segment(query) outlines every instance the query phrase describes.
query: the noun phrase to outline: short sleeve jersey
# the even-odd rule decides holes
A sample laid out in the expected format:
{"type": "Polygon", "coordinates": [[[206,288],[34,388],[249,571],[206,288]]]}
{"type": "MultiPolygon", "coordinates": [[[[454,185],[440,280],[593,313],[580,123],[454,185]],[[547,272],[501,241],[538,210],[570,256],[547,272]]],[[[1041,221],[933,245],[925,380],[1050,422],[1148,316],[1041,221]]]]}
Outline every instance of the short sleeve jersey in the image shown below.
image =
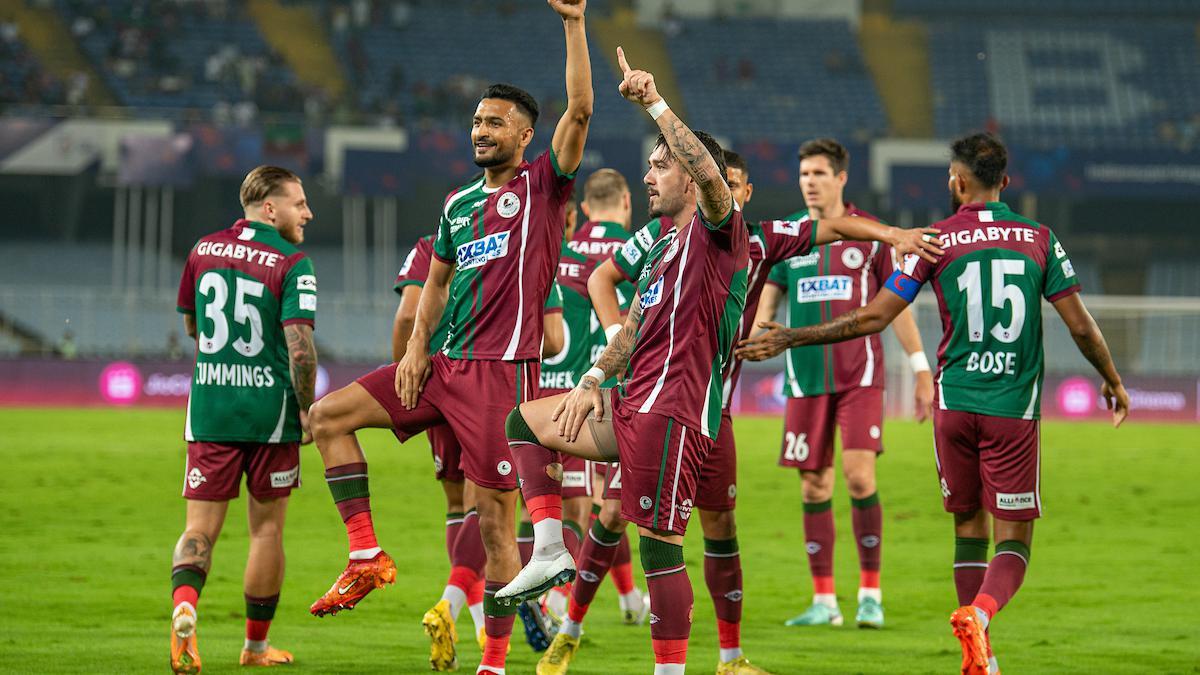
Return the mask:
{"type": "MultiPolygon", "coordinates": [[[[867,304],[883,286],[895,268],[891,246],[875,242],[839,241],[823,245],[806,254],[790,258],[772,267],[770,282],[780,287],[787,295],[785,324],[791,327],[815,325],[867,304]]],[[[884,387],[884,370],[882,340],[878,334],[832,344],[797,347],[786,351],[784,393],[792,398],[836,393],[857,387],[884,387]]],[[[874,220],[878,219],[848,203],[845,213],[874,220]]],[[[799,223],[810,222],[807,210],[802,210],[788,219],[799,223]]]]}
{"type": "Polygon", "coordinates": [[[1051,229],[1011,211],[1003,201],[963,205],[957,213],[933,226],[941,230],[940,244],[946,253],[934,264],[913,255],[905,256],[902,267],[890,277],[886,287],[911,303],[923,283],[932,283],[942,320],[943,334],[938,353],[937,404],[944,409],[1011,418],[1039,419],[1044,360],[1042,341],[1041,298],[1053,302],[1081,290],[1070,259],[1051,229]]]}
{"type": "Polygon", "coordinates": [[[650,250],[636,282],[641,311],[636,341],[627,369],[628,377],[622,385],[619,404],[638,412],[665,415],[715,440],[721,420],[723,382],[745,304],[748,266],[748,232],[739,208],[734,204],[724,223],[707,223],[699,211],[684,228],[662,235],[650,250]]]}
{"type": "MultiPolygon", "coordinates": [[[[394,291],[400,295],[407,286],[423,287],[429,274],[430,262],[433,252],[434,235],[428,235],[419,239],[410,251],[403,264],[397,276],[394,286],[394,291]]],[[[439,351],[444,344],[449,327],[449,314],[444,312],[442,318],[432,333],[429,344],[430,352],[439,351]]]]}
{"type": "Polygon", "coordinates": [[[443,351],[451,358],[481,360],[539,360],[543,329],[542,311],[554,279],[565,227],[564,208],[574,182],[574,174],[561,172],[550,149],[531,162],[522,165],[513,179],[498,188],[487,188],[482,178],[451,192],[446,201],[432,253],[440,260],[456,267],[446,308],[450,324],[443,351]]]}
{"type": "Polygon", "coordinates": [[[232,227],[201,238],[187,257],[177,299],[178,312],[196,316],[197,354],[187,408],[185,438],[189,441],[284,443],[301,440],[298,405],[290,376],[290,363],[283,326],[296,323],[314,326],[317,301],[317,283],[311,259],[281,237],[272,226],[240,219],[232,227]]]}
{"type": "Polygon", "coordinates": [[[657,241],[666,233],[674,235],[674,225],[670,218],[659,217],[653,219],[631,236],[626,242],[612,257],[615,266],[628,281],[634,282],[638,280],[641,270],[646,261],[646,256],[657,241]]]}

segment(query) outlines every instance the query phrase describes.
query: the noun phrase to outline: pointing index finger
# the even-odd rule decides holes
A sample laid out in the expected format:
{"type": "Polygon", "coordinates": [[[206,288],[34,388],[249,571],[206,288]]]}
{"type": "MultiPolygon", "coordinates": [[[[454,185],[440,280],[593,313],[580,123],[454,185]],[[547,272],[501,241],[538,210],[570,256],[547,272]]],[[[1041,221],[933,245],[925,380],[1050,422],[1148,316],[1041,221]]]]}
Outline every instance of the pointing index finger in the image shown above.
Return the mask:
{"type": "Polygon", "coordinates": [[[622,47],[618,46],[617,49],[617,53],[618,63],[621,68],[623,73],[627,73],[631,71],[631,69],[627,61],[623,51],[622,47]]]}

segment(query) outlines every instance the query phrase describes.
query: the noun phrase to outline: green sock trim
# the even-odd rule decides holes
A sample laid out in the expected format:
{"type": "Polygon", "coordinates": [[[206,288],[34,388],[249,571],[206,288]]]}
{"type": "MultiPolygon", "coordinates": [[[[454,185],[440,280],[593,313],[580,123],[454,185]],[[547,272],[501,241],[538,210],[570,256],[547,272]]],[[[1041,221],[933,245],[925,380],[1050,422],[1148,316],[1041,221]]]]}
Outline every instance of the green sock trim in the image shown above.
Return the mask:
{"type": "Polygon", "coordinates": [[[1030,548],[1020,541],[1014,540],[1005,540],[1007,541],[998,542],[995,548],[995,552],[998,556],[1002,552],[1011,552],[1019,555],[1028,563],[1030,559],[1030,548]]]}
{"type": "Polygon", "coordinates": [[[465,516],[465,512],[448,512],[446,515],[447,520],[457,520],[461,519],[465,516]]]}
{"type": "Polygon", "coordinates": [[[516,605],[510,607],[499,604],[492,593],[485,593],[483,601],[483,611],[486,616],[500,617],[516,615],[519,607],[516,605]]]}
{"type": "Polygon", "coordinates": [[[675,568],[684,565],[683,547],[652,538],[643,536],[640,540],[640,558],[645,572],[675,568]]]}
{"type": "Polygon", "coordinates": [[[527,442],[540,445],[540,442],[536,436],[529,427],[520,411],[519,407],[512,410],[506,418],[505,423],[505,430],[506,436],[510,441],[514,440],[527,442]]]}
{"type": "Polygon", "coordinates": [[[804,513],[820,513],[831,510],[833,504],[832,499],[819,502],[805,502],[803,505],[803,509],[804,513]]]}
{"type": "Polygon", "coordinates": [[[534,527],[532,522],[527,521],[523,521],[519,523],[517,530],[517,538],[529,538],[534,536],[534,527]]]}
{"type": "Polygon", "coordinates": [[[563,520],[563,528],[572,530],[576,535],[581,543],[583,540],[583,534],[581,526],[573,520],[563,520]]]}
{"type": "Polygon", "coordinates": [[[704,549],[706,553],[719,554],[737,554],[739,550],[738,546],[737,537],[724,540],[717,540],[704,538],[704,549]]]}
{"type": "Polygon", "coordinates": [[[328,483],[329,488],[335,503],[360,498],[369,498],[368,478],[366,477],[341,480],[336,480],[328,483]]]}
{"type": "Polygon", "coordinates": [[[603,544],[616,544],[620,540],[622,533],[618,532],[609,531],[597,520],[592,524],[591,531],[592,536],[603,544]]]}
{"type": "Polygon", "coordinates": [[[248,601],[246,603],[246,618],[250,620],[263,621],[272,621],[275,615],[277,604],[277,600],[269,604],[265,604],[248,601]]]}
{"type": "Polygon", "coordinates": [[[593,503],[591,509],[591,514],[598,517],[602,509],[600,504],[593,503]]]}
{"type": "Polygon", "coordinates": [[[955,562],[986,562],[989,545],[989,540],[984,538],[955,537],[955,562]]]}
{"type": "Polygon", "coordinates": [[[877,491],[869,496],[862,499],[851,497],[851,501],[852,507],[860,509],[865,509],[873,507],[880,503],[878,493],[877,491]]]}
{"type": "Polygon", "coordinates": [[[206,574],[190,567],[182,567],[172,571],[171,582],[172,580],[172,591],[181,586],[190,586],[196,589],[198,592],[202,590],[206,580],[206,574]]]}

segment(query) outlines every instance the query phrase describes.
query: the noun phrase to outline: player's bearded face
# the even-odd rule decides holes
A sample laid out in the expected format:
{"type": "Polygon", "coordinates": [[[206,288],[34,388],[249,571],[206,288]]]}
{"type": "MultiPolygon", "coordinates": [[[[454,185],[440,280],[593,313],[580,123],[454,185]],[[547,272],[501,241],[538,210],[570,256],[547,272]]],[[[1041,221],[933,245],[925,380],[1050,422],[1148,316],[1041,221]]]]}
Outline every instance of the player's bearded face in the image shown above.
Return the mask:
{"type": "Polygon", "coordinates": [[[652,153],[648,161],[650,167],[642,180],[647,187],[649,207],[649,218],[677,215],[683,208],[686,202],[689,179],[684,169],[670,154],[669,149],[664,146],[659,146],[652,153]]]}
{"type": "Polygon", "coordinates": [[[511,161],[521,145],[521,141],[526,133],[533,135],[527,119],[512,102],[498,99],[484,99],[478,106],[473,121],[471,134],[474,152],[474,161],[477,166],[484,168],[505,165],[511,161]]]}
{"type": "Polygon", "coordinates": [[[302,187],[299,183],[287,182],[278,195],[271,196],[264,204],[268,217],[281,236],[290,243],[297,245],[304,241],[304,227],[314,216],[307,203],[306,196],[302,187]]]}

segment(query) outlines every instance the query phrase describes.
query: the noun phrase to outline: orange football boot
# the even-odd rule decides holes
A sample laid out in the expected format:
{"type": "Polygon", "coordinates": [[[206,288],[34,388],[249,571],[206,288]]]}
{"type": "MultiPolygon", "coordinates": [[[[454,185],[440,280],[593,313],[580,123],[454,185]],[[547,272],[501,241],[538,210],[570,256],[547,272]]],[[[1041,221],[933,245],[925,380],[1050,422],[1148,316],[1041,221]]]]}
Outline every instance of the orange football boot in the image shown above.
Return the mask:
{"type": "Polygon", "coordinates": [[[981,623],[973,606],[963,606],[954,611],[951,616],[950,621],[955,636],[960,642],[962,649],[963,657],[961,671],[963,675],[988,675],[989,670],[988,659],[988,639],[984,627],[981,623]]]}
{"type": "Polygon", "coordinates": [[[347,566],[327,592],[310,606],[310,613],[319,617],[328,614],[335,614],[342,609],[351,610],[370,592],[385,585],[394,583],[397,571],[393,559],[382,551],[370,560],[351,560],[347,566]]]}
{"type": "Polygon", "coordinates": [[[198,652],[196,629],[196,612],[189,603],[183,603],[176,608],[173,616],[170,633],[171,650],[170,663],[173,672],[177,674],[195,675],[201,671],[201,661],[198,652]]]}
{"type": "Polygon", "coordinates": [[[240,665],[245,666],[259,666],[268,667],[292,663],[294,659],[292,653],[268,645],[267,649],[261,652],[256,652],[246,649],[241,652],[240,661],[240,665]]]}

